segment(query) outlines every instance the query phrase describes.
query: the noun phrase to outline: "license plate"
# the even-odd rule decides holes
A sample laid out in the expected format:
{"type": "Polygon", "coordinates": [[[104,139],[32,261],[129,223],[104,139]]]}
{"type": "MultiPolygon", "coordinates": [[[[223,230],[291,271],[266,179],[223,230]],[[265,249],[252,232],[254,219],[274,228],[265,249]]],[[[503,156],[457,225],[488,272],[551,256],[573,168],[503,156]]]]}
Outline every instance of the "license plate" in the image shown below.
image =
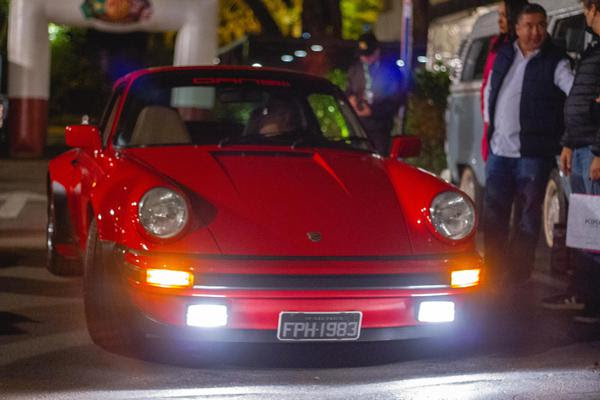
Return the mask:
{"type": "Polygon", "coordinates": [[[278,333],[278,339],[284,341],[323,341],[346,340],[357,340],[360,335],[362,312],[281,312],[279,316],[278,333]]]}

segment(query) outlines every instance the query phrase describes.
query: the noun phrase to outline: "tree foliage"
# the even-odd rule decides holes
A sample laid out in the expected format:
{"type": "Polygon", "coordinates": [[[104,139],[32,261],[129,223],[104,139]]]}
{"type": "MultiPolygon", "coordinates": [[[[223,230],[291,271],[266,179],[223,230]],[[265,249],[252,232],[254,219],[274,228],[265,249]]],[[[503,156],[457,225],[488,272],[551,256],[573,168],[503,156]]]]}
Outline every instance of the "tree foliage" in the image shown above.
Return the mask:
{"type": "Polygon", "coordinates": [[[340,5],[342,16],[342,36],[346,39],[356,39],[364,32],[372,28],[378,17],[383,5],[381,0],[363,0],[359,1],[349,0],[341,0],[340,5]]]}
{"type": "Polygon", "coordinates": [[[273,23],[278,31],[278,35],[289,37],[299,37],[302,33],[301,17],[303,0],[220,0],[218,37],[220,45],[225,45],[239,39],[248,34],[273,34],[273,23]]]}
{"type": "MultiPolygon", "coordinates": [[[[265,33],[261,20],[265,23],[270,25],[270,22],[265,22],[266,16],[256,15],[263,12],[254,5],[259,1],[268,11],[270,16],[277,26],[282,36],[287,37],[300,37],[304,30],[302,24],[304,12],[310,15],[332,15],[332,1],[306,1],[311,9],[304,9],[305,0],[220,0],[219,45],[225,45],[238,39],[248,34],[258,34],[265,33]],[[318,6],[323,10],[313,10],[318,6]]],[[[337,0],[342,20],[341,38],[348,39],[356,39],[359,35],[373,26],[382,8],[382,0],[337,0]]],[[[308,21],[305,15],[304,22],[308,21]]]]}
{"type": "Polygon", "coordinates": [[[414,164],[430,171],[438,174],[447,166],[444,146],[446,131],[444,118],[449,92],[450,80],[448,71],[431,71],[421,68],[415,72],[415,84],[414,91],[409,95],[406,113],[405,134],[420,136],[423,145],[421,155],[413,161],[414,164]]]}

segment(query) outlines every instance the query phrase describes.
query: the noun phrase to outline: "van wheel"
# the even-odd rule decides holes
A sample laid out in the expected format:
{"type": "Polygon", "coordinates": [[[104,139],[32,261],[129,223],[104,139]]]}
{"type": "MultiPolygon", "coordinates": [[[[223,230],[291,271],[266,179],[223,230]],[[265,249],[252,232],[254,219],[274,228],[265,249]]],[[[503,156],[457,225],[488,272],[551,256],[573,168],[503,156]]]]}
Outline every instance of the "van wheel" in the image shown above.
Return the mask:
{"type": "Polygon", "coordinates": [[[483,193],[482,187],[478,183],[473,170],[469,167],[465,167],[462,172],[459,184],[459,189],[468,195],[472,200],[475,204],[478,211],[481,210],[482,193],[483,193]]]}
{"type": "Polygon", "coordinates": [[[545,241],[549,248],[553,247],[553,241],[554,224],[564,224],[566,220],[566,201],[559,173],[555,168],[552,172],[547,183],[543,206],[543,225],[545,241]]]}

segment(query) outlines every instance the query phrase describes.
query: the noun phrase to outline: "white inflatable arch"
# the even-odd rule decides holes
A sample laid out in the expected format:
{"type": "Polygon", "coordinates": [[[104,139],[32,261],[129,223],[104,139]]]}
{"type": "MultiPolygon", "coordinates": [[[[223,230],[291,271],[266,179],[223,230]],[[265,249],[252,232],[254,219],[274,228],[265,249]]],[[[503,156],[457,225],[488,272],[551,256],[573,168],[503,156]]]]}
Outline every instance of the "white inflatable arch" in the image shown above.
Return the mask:
{"type": "Polygon", "coordinates": [[[10,0],[8,39],[8,77],[10,157],[42,157],[46,141],[49,91],[50,61],[48,23],[91,28],[113,32],[150,31],[178,31],[175,47],[174,65],[212,64],[217,49],[218,0],[10,0]]]}

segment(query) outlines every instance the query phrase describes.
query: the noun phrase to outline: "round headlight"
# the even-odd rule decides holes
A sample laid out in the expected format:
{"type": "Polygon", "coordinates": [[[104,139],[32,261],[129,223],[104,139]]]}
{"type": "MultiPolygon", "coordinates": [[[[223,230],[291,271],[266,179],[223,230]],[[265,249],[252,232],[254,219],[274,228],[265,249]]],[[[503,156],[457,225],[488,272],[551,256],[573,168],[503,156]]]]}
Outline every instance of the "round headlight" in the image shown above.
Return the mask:
{"type": "Polygon", "coordinates": [[[465,238],[472,232],[475,226],[475,211],[471,202],[466,196],[454,191],[448,191],[438,194],[432,201],[430,208],[431,221],[436,231],[443,236],[449,239],[458,240],[465,238]]]}
{"type": "Polygon", "coordinates": [[[174,236],[181,232],[187,223],[188,217],[188,212],[187,205],[183,197],[174,191],[166,188],[155,188],[146,192],[142,197],[139,203],[138,210],[139,219],[141,224],[148,233],[160,238],[169,238],[174,236]]]}

